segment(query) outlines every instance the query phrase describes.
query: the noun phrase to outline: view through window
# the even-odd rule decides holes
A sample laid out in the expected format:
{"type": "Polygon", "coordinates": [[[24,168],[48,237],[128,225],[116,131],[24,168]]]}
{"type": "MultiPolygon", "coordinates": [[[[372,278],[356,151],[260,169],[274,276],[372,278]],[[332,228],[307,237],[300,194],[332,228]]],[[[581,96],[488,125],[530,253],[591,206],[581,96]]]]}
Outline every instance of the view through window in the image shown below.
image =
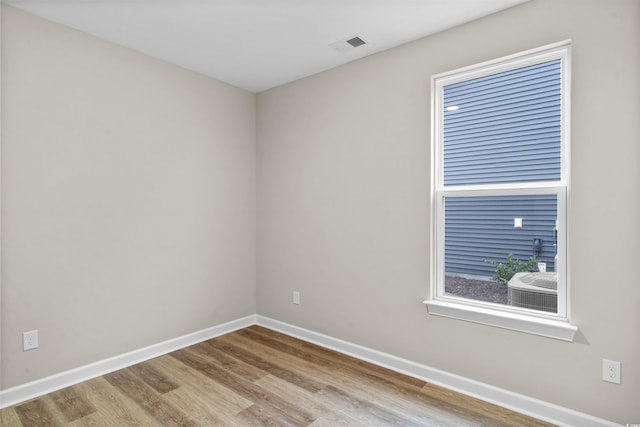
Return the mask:
{"type": "Polygon", "coordinates": [[[568,163],[567,86],[568,44],[491,63],[434,77],[434,124],[435,190],[435,297],[452,299],[459,303],[486,304],[508,310],[567,317],[566,221],[567,213],[568,163]]]}

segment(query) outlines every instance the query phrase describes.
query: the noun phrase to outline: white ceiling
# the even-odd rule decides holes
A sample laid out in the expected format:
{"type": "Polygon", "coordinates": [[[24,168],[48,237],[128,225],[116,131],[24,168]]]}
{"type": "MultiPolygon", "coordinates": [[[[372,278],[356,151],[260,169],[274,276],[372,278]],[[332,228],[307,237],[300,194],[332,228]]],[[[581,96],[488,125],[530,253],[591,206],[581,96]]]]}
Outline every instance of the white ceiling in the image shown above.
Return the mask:
{"type": "Polygon", "coordinates": [[[4,2],[34,14],[218,79],[253,92],[259,92],[452,27],[521,3],[527,0],[1,0],[4,2]],[[332,43],[345,40],[356,35],[366,41],[366,45],[341,53],[329,47],[332,43]]]}

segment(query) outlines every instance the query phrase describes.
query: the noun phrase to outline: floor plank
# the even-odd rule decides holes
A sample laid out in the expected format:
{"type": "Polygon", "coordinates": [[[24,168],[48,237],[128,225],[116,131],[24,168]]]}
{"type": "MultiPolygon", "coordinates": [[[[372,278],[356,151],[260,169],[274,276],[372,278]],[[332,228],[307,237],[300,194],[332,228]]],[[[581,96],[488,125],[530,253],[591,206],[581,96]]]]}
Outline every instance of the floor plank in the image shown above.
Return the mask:
{"type": "Polygon", "coordinates": [[[205,359],[205,357],[189,350],[180,350],[171,354],[182,362],[192,367],[201,371],[216,381],[221,383],[238,394],[253,402],[260,407],[262,411],[271,412],[271,408],[280,413],[283,420],[294,425],[307,425],[314,421],[314,417],[302,408],[299,408],[258,385],[243,378],[231,372],[226,371],[216,364],[216,361],[212,359],[205,359]]]}
{"type": "Polygon", "coordinates": [[[115,427],[122,426],[150,426],[156,423],[155,418],[147,414],[145,410],[134,401],[128,399],[127,396],[114,387],[103,377],[99,377],[73,386],[78,392],[83,394],[93,403],[96,408],[98,413],[103,415],[111,424],[105,422],[105,426],[111,426],[115,427]]]}
{"type": "Polygon", "coordinates": [[[225,425],[231,425],[234,416],[254,403],[249,400],[244,398],[223,385],[215,381],[198,371],[190,368],[173,357],[169,356],[165,356],[149,361],[158,368],[166,372],[168,376],[179,378],[183,381],[184,385],[173,393],[168,393],[169,397],[173,394],[181,392],[184,388],[188,392],[198,396],[205,402],[209,410],[215,413],[216,417],[222,420],[225,425]]]}
{"type": "Polygon", "coordinates": [[[94,413],[96,409],[92,403],[85,398],[82,394],[78,393],[76,389],[70,387],[53,392],[49,395],[56,405],[61,411],[68,422],[71,422],[94,413]]]}
{"type": "MultiPolygon", "coordinates": [[[[398,407],[405,406],[407,410],[419,417],[421,421],[429,425],[438,419],[447,420],[453,425],[476,425],[480,424],[493,425],[496,419],[502,418],[499,425],[508,426],[521,426],[525,421],[511,411],[506,412],[511,414],[514,421],[502,416],[504,410],[494,405],[486,407],[494,412],[489,415],[476,409],[486,406],[485,402],[467,396],[463,396],[445,389],[408,376],[400,375],[392,371],[346,355],[336,353],[330,350],[257,326],[253,326],[230,336],[222,337],[221,340],[247,340],[247,345],[264,347],[254,351],[265,352],[275,348],[281,354],[271,354],[273,358],[280,359],[291,356],[313,362],[312,369],[319,377],[328,372],[331,378],[324,378],[328,382],[333,381],[333,385],[345,390],[366,401],[383,401],[387,406],[398,407]]],[[[302,364],[291,359],[289,363],[304,369],[302,364]]]]}
{"type": "Polygon", "coordinates": [[[139,405],[161,425],[166,426],[196,426],[196,423],[189,418],[190,417],[165,399],[161,399],[155,392],[134,374],[130,367],[105,375],[105,379],[113,386],[117,388],[131,400],[139,405]]]}
{"type": "Polygon", "coordinates": [[[47,396],[32,400],[16,407],[16,413],[20,421],[22,426],[26,427],[45,426],[60,426],[64,425],[64,420],[56,414],[51,405],[47,404],[47,396]]]}
{"type": "Polygon", "coordinates": [[[225,417],[216,412],[216,408],[210,404],[208,400],[200,395],[192,389],[185,387],[181,387],[165,394],[163,397],[167,400],[183,410],[184,412],[189,414],[190,418],[194,420],[197,425],[218,426],[232,425],[233,419],[237,413],[225,420],[225,417]]]}
{"type": "Polygon", "coordinates": [[[341,389],[328,385],[325,389],[320,392],[332,406],[339,407],[349,415],[363,424],[371,426],[402,426],[417,425],[417,421],[396,412],[392,409],[382,406],[373,401],[364,400],[341,389]]]}
{"type": "Polygon", "coordinates": [[[295,371],[276,361],[269,361],[263,358],[257,353],[242,348],[224,341],[218,340],[209,342],[208,344],[215,347],[224,352],[250,365],[255,366],[273,376],[280,378],[308,391],[313,392],[317,392],[323,388],[323,384],[315,380],[309,376],[303,375],[295,371]]]}
{"type": "Polygon", "coordinates": [[[0,409],[0,426],[21,426],[22,424],[14,408],[8,407],[9,408],[0,409]]]}
{"type": "MultiPolygon", "coordinates": [[[[265,345],[257,340],[245,337],[240,334],[234,334],[220,338],[226,341],[230,340],[239,343],[245,341],[244,345],[250,347],[254,351],[267,355],[272,359],[280,360],[298,369],[314,375],[327,384],[347,391],[364,400],[384,402],[386,406],[403,408],[407,413],[411,413],[425,425],[431,425],[439,419],[447,419],[450,412],[456,409],[451,403],[422,392],[422,387],[426,384],[424,381],[416,380],[359,360],[357,366],[350,366],[350,357],[341,355],[335,359],[342,359],[330,361],[330,357],[321,356],[315,356],[307,351],[296,352],[295,346],[305,347],[306,343],[289,337],[285,338],[292,344],[288,347],[265,345]],[[366,370],[369,365],[371,370],[366,370]],[[280,350],[274,350],[275,346],[280,350]]],[[[477,417],[458,413],[455,425],[477,425],[477,417]]],[[[318,348],[321,354],[328,355],[327,350],[318,348]]]]}
{"type": "MultiPolygon", "coordinates": [[[[326,422],[330,421],[333,425],[358,427],[364,425],[341,410],[337,407],[332,405],[318,393],[313,393],[297,387],[277,377],[269,375],[255,382],[258,384],[299,407],[308,408],[306,409],[315,414],[326,422]]],[[[315,422],[310,425],[315,425],[315,422]]]]}
{"type": "Polygon", "coordinates": [[[156,369],[149,363],[144,362],[133,366],[129,369],[138,376],[143,381],[157,392],[163,394],[178,388],[178,384],[168,379],[162,371],[156,369]]]}
{"type": "Polygon", "coordinates": [[[550,424],[392,371],[259,326],[252,326],[55,392],[0,411],[0,425],[4,427],[51,426],[101,427],[148,426],[377,426],[513,426],[546,427],[550,424]]]}

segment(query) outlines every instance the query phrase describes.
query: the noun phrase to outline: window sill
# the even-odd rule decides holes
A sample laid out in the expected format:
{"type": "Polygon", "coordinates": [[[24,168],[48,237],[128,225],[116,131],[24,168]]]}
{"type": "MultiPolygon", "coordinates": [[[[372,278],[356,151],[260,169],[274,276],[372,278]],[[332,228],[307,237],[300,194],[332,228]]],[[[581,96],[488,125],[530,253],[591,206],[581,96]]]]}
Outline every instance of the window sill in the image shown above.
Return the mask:
{"type": "Polygon", "coordinates": [[[570,342],[573,342],[576,333],[578,328],[565,321],[552,319],[541,318],[518,313],[504,312],[487,308],[467,305],[453,302],[437,300],[427,300],[423,302],[426,304],[429,314],[447,317],[501,328],[523,332],[570,342]]]}

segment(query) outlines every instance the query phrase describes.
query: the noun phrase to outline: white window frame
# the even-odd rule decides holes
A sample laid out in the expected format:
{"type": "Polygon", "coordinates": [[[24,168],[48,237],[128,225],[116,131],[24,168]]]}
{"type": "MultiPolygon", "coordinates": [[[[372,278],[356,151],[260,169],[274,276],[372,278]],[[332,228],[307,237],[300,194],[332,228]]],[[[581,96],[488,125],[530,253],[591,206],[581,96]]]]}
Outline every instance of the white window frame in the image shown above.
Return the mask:
{"type": "Polygon", "coordinates": [[[568,341],[572,341],[578,328],[570,323],[568,248],[569,174],[570,110],[570,40],[562,42],[456,70],[432,76],[431,83],[432,119],[431,184],[431,282],[429,296],[425,303],[430,314],[454,318],[568,341]],[[456,83],[557,59],[561,59],[561,177],[559,181],[459,186],[445,186],[443,172],[443,101],[444,87],[456,83]],[[444,199],[449,196],[482,196],[527,195],[532,194],[557,194],[558,232],[558,264],[556,268],[558,275],[558,313],[550,313],[444,295],[444,199]]]}

